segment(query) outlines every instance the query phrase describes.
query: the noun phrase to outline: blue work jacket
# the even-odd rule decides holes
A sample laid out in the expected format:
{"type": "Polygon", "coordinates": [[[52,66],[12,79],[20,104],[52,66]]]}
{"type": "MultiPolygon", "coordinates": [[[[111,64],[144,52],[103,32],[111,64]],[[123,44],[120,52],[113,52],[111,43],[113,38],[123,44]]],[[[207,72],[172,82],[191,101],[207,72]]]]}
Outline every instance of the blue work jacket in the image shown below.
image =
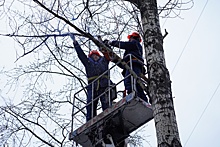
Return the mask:
{"type": "MultiPolygon", "coordinates": [[[[113,41],[109,44],[112,46],[117,47],[121,49],[125,49],[123,60],[126,62],[130,61],[129,60],[129,55],[126,59],[125,57],[129,54],[133,55],[134,56],[140,60],[140,61],[144,62],[143,57],[143,50],[141,45],[137,40],[133,40],[131,41],[125,41],[127,42],[119,41],[113,41]]],[[[134,61],[132,62],[137,62],[135,61],[134,61]]]]}
{"type": "MultiPolygon", "coordinates": [[[[77,41],[75,44],[74,42],[74,46],[78,56],[85,68],[88,80],[88,83],[90,83],[95,80],[95,79],[106,71],[108,70],[109,61],[104,57],[102,56],[100,56],[99,60],[95,61],[94,62],[93,58],[87,57],[78,43],[77,41]]],[[[94,85],[93,85],[97,91],[99,88],[100,87],[108,87],[109,77],[107,71],[107,73],[94,83],[94,85]]]]}

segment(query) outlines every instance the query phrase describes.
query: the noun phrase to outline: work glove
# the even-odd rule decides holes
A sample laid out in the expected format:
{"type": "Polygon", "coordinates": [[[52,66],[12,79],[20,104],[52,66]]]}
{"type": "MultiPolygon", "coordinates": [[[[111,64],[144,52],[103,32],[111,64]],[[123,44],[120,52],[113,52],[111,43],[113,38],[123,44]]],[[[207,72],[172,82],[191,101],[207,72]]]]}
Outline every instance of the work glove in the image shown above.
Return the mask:
{"type": "Polygon", "coordinates": [[[107,46],[107,47],[111,49],[111,46],[110,45],[111,43],[112,42],[106,39],[102,42],[107,46]]]}
{"type": "Polygon", "coordinates": [[[111,43],[112,42],[106,39],[102,42],[107,46],[109,46],[111,43]]]}
{"type": "Polygon", "coordinates": [[[76,41],[75,36],[73,33],[69,33],[69,35],[75,44],[76,41]]]}

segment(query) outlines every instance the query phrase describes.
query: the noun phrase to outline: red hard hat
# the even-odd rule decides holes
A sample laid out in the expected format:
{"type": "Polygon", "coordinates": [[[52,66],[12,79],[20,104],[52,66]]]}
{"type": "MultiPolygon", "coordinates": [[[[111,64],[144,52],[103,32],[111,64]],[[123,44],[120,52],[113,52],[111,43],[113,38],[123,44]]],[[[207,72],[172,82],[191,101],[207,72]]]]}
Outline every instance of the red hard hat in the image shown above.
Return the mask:
{"type": "Polygon", "coordinates": [[[142,41],[140,36],[139,33],[135,32],[131,33],[133,34],[127,36],[128,39],[130,40],[131,37],[135,37],[140,39],[140,43],[142,41]]]}
{"type": "Polygon", "coordinates": [[[101,56],[99,52],[97,50],[94,50],[90,51],[90,52],[88,56],[90,57],[94,54],[98,55],[96,56],[101,56]]]}

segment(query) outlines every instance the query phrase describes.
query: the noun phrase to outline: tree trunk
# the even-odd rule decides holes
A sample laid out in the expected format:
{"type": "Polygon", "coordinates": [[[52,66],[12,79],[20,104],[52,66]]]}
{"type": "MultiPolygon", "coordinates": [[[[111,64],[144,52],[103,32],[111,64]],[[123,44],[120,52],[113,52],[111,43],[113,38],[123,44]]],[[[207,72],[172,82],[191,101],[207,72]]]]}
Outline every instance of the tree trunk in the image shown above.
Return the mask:
{"type": "Polygon", "coordinates": [[[155,124],[157,137],[158,147],[180,147],[182,146],[180,141],[174,108],[171,87],[171,83],[168,69],[166,67],[164,55],[163,44],[163,37],[161,33],[159,21],[159,17],[157,9],[157,0],[141,0],[139,6],[141,13],[142,24],[143,30],[145,54],[147,64],[147,68],[149,81],[148,85],[149,95],[153,107],[155,124]]]}

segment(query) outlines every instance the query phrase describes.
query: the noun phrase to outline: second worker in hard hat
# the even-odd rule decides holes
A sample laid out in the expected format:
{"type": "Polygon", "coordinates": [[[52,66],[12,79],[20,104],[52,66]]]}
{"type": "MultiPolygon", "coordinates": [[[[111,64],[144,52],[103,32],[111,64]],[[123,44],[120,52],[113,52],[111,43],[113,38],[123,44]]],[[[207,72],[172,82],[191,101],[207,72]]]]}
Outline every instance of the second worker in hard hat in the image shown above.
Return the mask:
{"type": "MultiPolygon", "coordinates": [[[[94,101],[93,100],[103,93],[104,93],[106,89],[109,85],[109,81],[111,85],[112,83],[109,78],[107,70],[108,70],[109,60],[104,57],[106,56],[101,56],[99,52],[96,50],[94,50],[90,51],[89,55],[87,57],[86,55],[83,51],[79,44],[75,39],[75,37],[73,34],[69,34],[73,41],[73,44],[77,53],[78,56],[85,68],[88,80],[87,92],[88,92],[87,98],[87,102],[86,111],[87,109],[86,120],[88,121],[93,117],[97,115],[96,108],[97,110],[98,99],[94,101]],[[105,72],[107,73],[105,74],[99,78],[98,77],[104,73],[105,72]],[[93,107],[93,112],[92,109],[92,105],[93,107]],[[92,103],[93,101],[93,105],[92,103]]],[[[106,95],[102,95],[100,98],[101,103],[102,105],[102,109],[103,111],[108,108],[111,104],[105,96],[106,95]]]]}
{"type": "MultiPolygon", "coordinates": [[[[138,32],[133,32],[133,33],[127,36],[128,40],[129,41],[111,41],[105,40],[105,42],[107,41],[109,45],[120,48],[125,50],[123,57],[123,59],[130,67],[130,60],[132,63],[132,69],[139,77],[142,73],[143,75],[144,70],[143,63],[144,63],[143,56],[143,51],[142,47],[140,43],[142,40],[141,41],[141,37],[138,32]],[[129,55],[129,53],[131,55],[131,59],[129,55]]],[[[136,84],[137,96],[148,102],[148,100],[144,92],[144,91],[139,84],[136,84]]],[[[124,83],[125,88],[128,94],[132,92],[132,81],[130,77],[126,78],[125,77],[124,83]]],[[[124,77],[128,76],[130,73],[128,70],[124,69],[123,71],[123,75],[124,77]]]]}

